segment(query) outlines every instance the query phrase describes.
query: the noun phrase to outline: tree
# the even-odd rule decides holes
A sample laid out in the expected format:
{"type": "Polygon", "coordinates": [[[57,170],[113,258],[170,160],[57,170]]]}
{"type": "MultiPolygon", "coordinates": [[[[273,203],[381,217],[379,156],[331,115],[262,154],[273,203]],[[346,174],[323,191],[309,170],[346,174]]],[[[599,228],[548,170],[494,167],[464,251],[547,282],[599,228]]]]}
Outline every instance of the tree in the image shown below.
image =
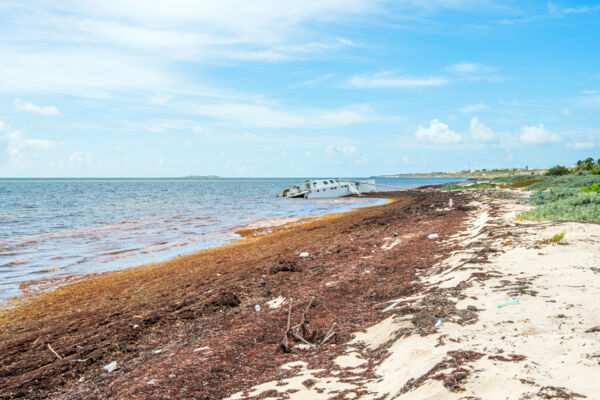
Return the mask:
{"type": "Polygon", "coordinates": [[[556,166],[551,168],[547,171],[545,175],[548,176],[560,176],[569,174],[571,172],[565,167],[560,165],[556,165],[556,166]]]}
{"type": "Polygon", "coordinates": [[[588,159],[582,160],[578,160],[577,163],[577,168],[578,170],[587,171],[591,170],[596,164],[593,158],[591,157],[586,158],[588,159]]]}

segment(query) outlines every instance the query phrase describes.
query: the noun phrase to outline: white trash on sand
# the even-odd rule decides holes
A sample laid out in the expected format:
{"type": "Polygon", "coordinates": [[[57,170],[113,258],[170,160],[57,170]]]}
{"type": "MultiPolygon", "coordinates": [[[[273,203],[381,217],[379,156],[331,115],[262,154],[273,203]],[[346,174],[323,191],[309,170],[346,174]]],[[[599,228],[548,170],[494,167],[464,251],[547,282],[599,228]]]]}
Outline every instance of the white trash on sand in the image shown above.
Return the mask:
{"type": "Polygon", "coordinates": [[[114,361],[104,366],[103,369],[107,371],[109,373],[113,372],[114,370],[118,369],[117,361],[114,361]]]}

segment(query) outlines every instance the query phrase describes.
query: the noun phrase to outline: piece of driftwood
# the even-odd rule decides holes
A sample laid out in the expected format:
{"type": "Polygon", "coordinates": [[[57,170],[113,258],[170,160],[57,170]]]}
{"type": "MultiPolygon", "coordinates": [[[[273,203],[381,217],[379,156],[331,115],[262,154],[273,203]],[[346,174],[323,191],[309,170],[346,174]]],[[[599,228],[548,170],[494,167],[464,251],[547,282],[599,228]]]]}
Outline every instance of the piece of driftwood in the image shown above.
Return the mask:
{"type": "Polygon", "coordinates": [[[332,332],[334,327],[335,327],[336,323],[337,322],[334,322],[328,331],[321,343],[321,344],[325,344],[329,339],[335,335],[335,332],[332,332]]]}
{"type": "Polygon", "coordinates": [[[288,335],[290,331],[291,319],[292,300],[290,297],[289,302],[287,324],[283,339],[280,345],[281,349],[286,353],[290,352],[289,346],[288,335]]]}
{"type": "Polygon", "coordinates": [[[63,360],[63,357],[58,354],[51,346],[48,342],[47,345],[48,348],[58,359],[63,360]]]}

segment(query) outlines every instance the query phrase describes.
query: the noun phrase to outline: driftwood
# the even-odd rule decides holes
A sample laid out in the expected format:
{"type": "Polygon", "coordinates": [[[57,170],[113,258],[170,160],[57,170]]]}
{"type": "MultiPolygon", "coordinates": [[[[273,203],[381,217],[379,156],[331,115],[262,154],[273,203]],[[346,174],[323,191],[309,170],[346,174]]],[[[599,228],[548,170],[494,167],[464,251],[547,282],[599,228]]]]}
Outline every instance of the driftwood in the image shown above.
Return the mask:
{"type": "Polygon", "coordinates": [[[323,345],[329,341],[336,333],[332,331],[336,325],[335,321],[319,343],[313,342],[322,335],[316,331],[311,330],[309,324],[307,317],[308,312],[314,300],[314,295],[308,303],[303,312],[300,323],[299,323],[291,327],[291,319],[292,299],[289,300],[288,315],[286,328],[283,339],[280,345],[281,349],[285,352],[290,352],[290,345],[289,338],[292,337],[314,349],[318,349],[318,347],[323,345]]]}
{"type": "Polygon", "coordinates": [[[48,348],[58,359],[63,360],[63,357],[58,354],[51,346],[48,342],[47,345],[48,348]]]}
{"type": "Polygon", "coordinates": [[[290,297],[289,302],[287,325],[286,330],[284,334],[284,337],[280,346],[284,352],[289,352],[289,346],[288,335],[290,331],[291,317],[292,300],[290,297]]]}

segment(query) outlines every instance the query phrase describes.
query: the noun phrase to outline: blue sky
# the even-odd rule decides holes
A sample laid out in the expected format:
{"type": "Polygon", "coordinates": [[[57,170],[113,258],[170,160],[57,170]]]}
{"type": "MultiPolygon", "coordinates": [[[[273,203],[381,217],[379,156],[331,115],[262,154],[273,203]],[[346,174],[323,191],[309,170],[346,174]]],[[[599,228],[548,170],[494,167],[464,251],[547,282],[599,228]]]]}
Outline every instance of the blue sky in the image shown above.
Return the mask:
{"type": "Polygon", "coordinates": [[[507,167],[542,167],[573,163],[580,158],[600,155],[600,2],[415,0],[386,2],[375,0],[202,1],[182,0],[164,1],[144,0],[66,1],[5,0],[0,3],[0,177],[158,177],[213,174],[224,176],[368,176],[377,174],[507,167]]]}

